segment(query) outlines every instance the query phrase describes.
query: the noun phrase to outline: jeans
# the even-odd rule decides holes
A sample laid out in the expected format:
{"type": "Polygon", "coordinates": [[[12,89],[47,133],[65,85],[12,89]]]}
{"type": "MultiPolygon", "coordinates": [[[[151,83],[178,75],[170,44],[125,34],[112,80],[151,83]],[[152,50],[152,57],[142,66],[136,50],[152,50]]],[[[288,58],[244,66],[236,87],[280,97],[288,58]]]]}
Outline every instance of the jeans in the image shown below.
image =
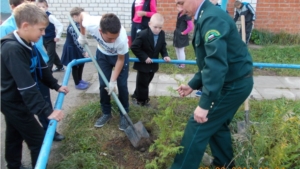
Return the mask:
{"type": "MultiPolygon", "coordinates": [[[[119,93],[118,97],[126,112],[128,113],[129,111],[129,94],[128,89],[127,82],[129,71],[129,55],[127,52],[125,55],[125,59],[123,67],[117,79],[117,85],[119,93]]],[[[108,81],[109,81],[112,73],[112,70],[115,65],[117,61],[118,57],[117,55],[113,56],[109,56],[104,54],[98,50],[96,52],[96,56],[97,62],[103,73],[108,81]]],[[[100,103],[102,110],[103,114],[111,114],[111,105],[110,100],[111,102],[110,96],[106,90],[105,89],[106,85],[100,75],[101,74],[97,74],[99,75],[100,86],[99,91],[100,89],[100,103]]],[[[120,115],[122,115],[122,113],[120,110],[120,115]]]]}

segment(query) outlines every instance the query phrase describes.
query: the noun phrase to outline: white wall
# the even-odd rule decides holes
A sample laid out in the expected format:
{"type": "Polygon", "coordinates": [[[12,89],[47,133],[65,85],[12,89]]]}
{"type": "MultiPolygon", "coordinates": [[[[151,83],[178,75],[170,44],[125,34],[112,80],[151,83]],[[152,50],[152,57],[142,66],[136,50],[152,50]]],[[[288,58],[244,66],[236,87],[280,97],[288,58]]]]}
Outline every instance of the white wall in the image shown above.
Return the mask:
{"type": "Polygon", "coordinates": [[[69,11],[74,7],[79,7],[84,8],[84,10],[88,12],[92,15],[101,15],[105,13],[115,13],[119,18],[122,24],[126,29],[128,31],[130,31],[131,21],[131,10],[132,0],[48,0],[48,6],[49,6],[48,10],[60,21],[64,24],[64,32],[69,24],[69,21],[67,15],[69,15],[69,11]]]}

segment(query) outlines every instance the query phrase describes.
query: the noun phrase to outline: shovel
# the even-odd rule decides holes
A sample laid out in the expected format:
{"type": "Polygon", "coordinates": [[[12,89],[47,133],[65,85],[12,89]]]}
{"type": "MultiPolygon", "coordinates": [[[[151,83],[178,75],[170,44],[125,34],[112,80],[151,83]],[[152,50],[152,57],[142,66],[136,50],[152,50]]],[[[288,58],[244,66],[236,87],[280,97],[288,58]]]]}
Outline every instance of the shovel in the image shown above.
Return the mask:
{"type": "MultiPolygon", "coordinates": [[[[143,138],[149,138],[149,134],[144,126],[140,120],[137,124],[133,124],[127,113],[119,100],[115,92],[113,90],[112,95],[122,113],[125,117],[129,123],[129,126],[125,129],[125,133],[133,146],[136,148],[140,146],[142,137],[143,138]]],[[[87,44],[84,45],[84,46],[95,66],[98,72],[106,85],[108,86],[108,82],[105,76],[94,57],[93,56],[87,44]]],[[[78,36],[80,35],[80,33],[75,24],[73,20],[69,14],[68,17],[68,18],[78,36]]]]}
{"type": "MultiPolygon", "coordinates": [[[[245,121],[241,121],[237,122],[237,125],[238,133],[244,133],[246,132],[246,128],[249,123],[249,98],[247,98],[244,103],[245,109],[245,113],[244,118],[245,116],[245,121]]],[[[245,43],[246,42],[245,25],[245,16],[243,15],[241,15],[241,21],[242,39],[245,43]]]]}

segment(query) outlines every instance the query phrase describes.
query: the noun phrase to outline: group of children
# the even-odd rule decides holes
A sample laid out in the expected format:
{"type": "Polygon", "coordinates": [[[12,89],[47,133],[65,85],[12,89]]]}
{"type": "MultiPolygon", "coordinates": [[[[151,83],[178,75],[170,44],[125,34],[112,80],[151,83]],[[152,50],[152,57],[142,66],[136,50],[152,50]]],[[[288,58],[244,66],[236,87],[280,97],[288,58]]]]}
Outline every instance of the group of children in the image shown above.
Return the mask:
{"type": "MultiPolygon", "coordinates": [[[[47,11],[48,5],[45,0],[41,0],[36,4],[25,3],[21,0],[18,4],[15,0],[10,0],[11,7],[17,7],[13,12],[13,18],[10,24],[13,28],[4,29],[7,36],[1,38],[1,111],[4,115],[7,127],[6,134],[6,144],[5,157],[9,168],[20,168],[21,164],[22,141],[25,140],[31,150],[32,164],[34,168],[45,132],[33,115],[38,115],[45,130],[50,119],[62,120],[63,114],[61,110],[53,110],[50,98],[49,88],[54,89],[60,92],[68,93],[68,87],[60,86],[52,75],[52,68],[58,57],[55,51],[55,46],[61,35],[61,30],[57,26],[57,20],[47,11]],[[41,43],[46,47],[50,60],[42,48],[41,43]],[[46,121],[44,125],[41,121],[46,121]]],[[[87,31],[98,43],[96,54],[96,60],[109,82],[107,87],[99,74],[100,90],[100,104],[103,114],[95,123],[94,127],[101,127],[112,118],[111,111],[110,94],[118,87],[120,101],[127,113],[129,112],[129,95],[127,83],[129,71],[129,51],[127,34],[118,17],[112,13],[108,13],[101,16],[91,16],[78,6],[71,10],[70,14],[81,34],[78,36],[70,23],[67,29],[67,37],[63,49],[61,64],[66,65],[74,60],[89,56],[82,46],[88,43],[86,36],[87,31]]],[[[171,61],[166,46],[165,33],[162,29],[164,22],[163,15],[156,13],[151,15],[148,26],[140,30],[132,42],[131,49],[140,62],[135,62],[133,68],[137,70],[136,87],[132,96],[133,104],[141,106],[149,106],[149,85],[158,69],[158,63],[153,63],[153,59],[158,59],[160,53],[165,62],[171,61]]],[[[191,18],[182,12],[182,5],[177,4],[178,13],[173,43],[178,60],[185,60],[184,47],[189,45],[188,33],[194,28],[191,18]]],[[[84,64],[72,66],[72,73],[76,88],[82,90],[89,86],[88,82],[82,80],[82,75],[84,64]]],[[[120,110],[120,118],[119,129],[123,131],[128,127],[128,122],[120,110]]],[[[58,63],[55,71],[62,70],[63,66],[58,63]]],[[[178,68],[184,68],[185,64],[179,64],[178,68]]]]}

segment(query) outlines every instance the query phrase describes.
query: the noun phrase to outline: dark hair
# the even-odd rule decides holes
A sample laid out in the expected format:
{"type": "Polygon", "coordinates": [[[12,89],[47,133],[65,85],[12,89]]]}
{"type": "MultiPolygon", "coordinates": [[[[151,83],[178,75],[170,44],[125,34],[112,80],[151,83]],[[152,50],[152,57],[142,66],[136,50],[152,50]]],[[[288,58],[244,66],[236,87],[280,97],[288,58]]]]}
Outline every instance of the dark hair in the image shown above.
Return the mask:
{"type": "Polygon", "coordinates": [[[48,4],[46,0],[38,0],[38,3],[44,3],[48,8],[48,4]]]}
{"type": "Polygon", "coordinates": [[[84,9],[80,7],[75,7],[71,9],[70,14],[72,18],[74,15],[78,16],[76,15],[80,15],[80,13],[84,11],[84,9]]]}
{"type": "Polygon", "coordinates": [[[15,7],[16,7],[25,1],[23,0],[9,0],[9,4],[14,6],[15,7]]]}
{"type": "Polygon", "coordinates": [[[108,14],[104,14],[101,19],[100,24],[100,28],[103,33],[107,33],[108,32],[112,34],[116,34],[120,32],[121,26],[121,24],[119,19],[115,14],[111,13],[106,13],[108,14]]]}

